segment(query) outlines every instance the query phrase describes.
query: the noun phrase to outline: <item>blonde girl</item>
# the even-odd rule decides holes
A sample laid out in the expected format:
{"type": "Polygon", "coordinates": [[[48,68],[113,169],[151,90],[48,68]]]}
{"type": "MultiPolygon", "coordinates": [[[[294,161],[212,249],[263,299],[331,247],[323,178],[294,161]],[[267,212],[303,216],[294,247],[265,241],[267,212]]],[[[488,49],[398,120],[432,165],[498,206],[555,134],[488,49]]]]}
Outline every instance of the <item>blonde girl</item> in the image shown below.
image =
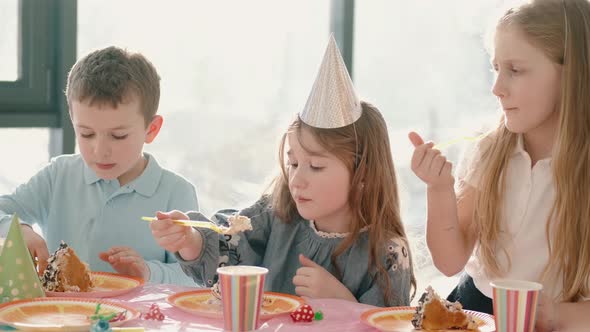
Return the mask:
{"type": "Polygon", "coordinates": [[[459,285],[451,294],[449,299],[461,301],[466,308],[491,313],[491,292],[490,281],[499,278],[522,279],[541,282],[544,286],[537,319],[537,330],[577,330],[590,325],[589,281],[590,269],[590,148],[589,141],[590,127],[590,3],[586,0],[534,0],[506,12],[498,22],[495,32],[492,63],[497,76],[492,90],[504,110],[498,127],[479,142],[466,167],[458,172],[458,194],[453,190],[454,180],[451,171],[452,166],[431,142],[425,144],[418,134],[410,133],[410,139],[416,148],[412,160],[412,169],[427,185],[428,207],[427,242],[435,264],[444,273],[450,276],[466,269],[459,285]]]}

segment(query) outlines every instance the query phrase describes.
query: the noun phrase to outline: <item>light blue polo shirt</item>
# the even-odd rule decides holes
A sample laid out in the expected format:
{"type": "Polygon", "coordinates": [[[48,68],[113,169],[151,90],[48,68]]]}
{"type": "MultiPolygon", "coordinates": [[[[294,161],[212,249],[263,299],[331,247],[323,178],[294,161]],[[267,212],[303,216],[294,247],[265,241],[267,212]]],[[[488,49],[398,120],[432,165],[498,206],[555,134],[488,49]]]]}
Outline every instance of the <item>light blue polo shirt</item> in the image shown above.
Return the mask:
{"type": "Polygon", "coordinates": [[[158,245],[152,235],[147,222],[141,220],[141,216],[154,216],[157,211],[179,210],[184,211],[198,209],[198,202],[195,187],[184,178],[168,170],[161,168],[152,155],[144,153],[148,163],[142,174],[130,183],[120,187],[118,180],[102,180],[85,163],[80,155],[63,155],[55,158],[25,184],[21,184],[11,195],[0,196],[0,229],[5,237],[12,214],[16,213],[22,221],[32,224],[37,222],[43,232],[50,253],[56,250],[62,239],[74,249],[83,261],[87,262],[93,271],[113,271],[110,265],[99,258],[97,253],[108,250],[111,246],[128,246],[136,250],[144,257],[151,271],[150,283],[169,283],[195,286],[194,282],[183,273],[173,254],[166,251],[158,245]]]}

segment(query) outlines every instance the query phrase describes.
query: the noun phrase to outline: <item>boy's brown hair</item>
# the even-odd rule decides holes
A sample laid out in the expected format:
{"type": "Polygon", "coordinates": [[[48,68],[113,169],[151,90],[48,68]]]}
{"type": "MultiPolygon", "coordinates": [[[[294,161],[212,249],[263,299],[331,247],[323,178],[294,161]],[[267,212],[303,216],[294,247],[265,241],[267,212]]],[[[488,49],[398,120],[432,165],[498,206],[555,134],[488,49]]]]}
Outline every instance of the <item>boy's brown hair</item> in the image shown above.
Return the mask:
{"type": "Polygon", "coordinates": [[[160,94],[160,78],[153,64],[142,54],[128,51],[117,47],[113,46],[93,51],[77,61],[69,73],[66,90],[67,101],[70,106],[73,100],[82,102],[88,100],[90,104],[98,103],[100,104],[109,103],[115,108],[129,98],[131,94],[135,94],[139,99],[146,126],[151,122],[158,109],[160,94]]]}

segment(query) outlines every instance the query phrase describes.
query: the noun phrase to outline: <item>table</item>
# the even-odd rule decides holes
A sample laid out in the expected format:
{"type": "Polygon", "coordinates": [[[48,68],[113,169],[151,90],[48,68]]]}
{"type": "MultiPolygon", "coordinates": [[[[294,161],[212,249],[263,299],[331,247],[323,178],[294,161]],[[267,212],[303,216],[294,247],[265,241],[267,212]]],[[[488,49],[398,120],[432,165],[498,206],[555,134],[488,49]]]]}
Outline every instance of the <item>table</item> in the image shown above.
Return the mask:
{"type": "MultiPolygon", "coordinates": [[[[221,320],[210,319],[192,315],[172,306],[165,301],[167,297],[179,292],[194,290],[193,288],[162,284],[147,284],[140,288],[124,295],[107,300],[125,304],[146,313],[153,302],[157,304],[166,318],[163,322],[139,319],[126,323],[124,327],[144,327],[146,331],[223,331],[223,324],[221,320]]],[[[288,315],[275,318],[263,323],[258,331],[320,331],[324,332],[333,331],[343,332],[348,331],[377,331],[358,320],[361,313],[369,309],[375,308],[374,306],[333,299],[308,299],[307,303],[311,305],[314,310],[321,310],[324,314],[324,320],[308,323],[293,323],[288,315]]]]}

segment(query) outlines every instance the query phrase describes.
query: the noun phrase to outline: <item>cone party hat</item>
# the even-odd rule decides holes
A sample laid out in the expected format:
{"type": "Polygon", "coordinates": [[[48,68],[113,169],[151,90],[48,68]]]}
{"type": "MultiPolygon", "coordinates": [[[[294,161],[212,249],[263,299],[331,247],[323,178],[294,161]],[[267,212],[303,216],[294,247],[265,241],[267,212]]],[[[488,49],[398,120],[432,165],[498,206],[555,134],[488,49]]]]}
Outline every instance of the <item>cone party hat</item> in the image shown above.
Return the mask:
{"type": "Polygon", "coordinates": [[[45,295],[43,290],[31,256],[24,240],[18,219],[16,215],[14,215],[10,228],[0,253],[0,303],[29,298],[44,297],[45,295]]]}
{"type": "Polygon", "coordinates": [[[352,124],[361,116],[362,110],[359,98],[355,92],[353,84],[333,35],[331,35],[321,66],[304,109],[299,114],[300,119],[308,125],[319,128],[337,128],[346,126],[352,124]]]}

